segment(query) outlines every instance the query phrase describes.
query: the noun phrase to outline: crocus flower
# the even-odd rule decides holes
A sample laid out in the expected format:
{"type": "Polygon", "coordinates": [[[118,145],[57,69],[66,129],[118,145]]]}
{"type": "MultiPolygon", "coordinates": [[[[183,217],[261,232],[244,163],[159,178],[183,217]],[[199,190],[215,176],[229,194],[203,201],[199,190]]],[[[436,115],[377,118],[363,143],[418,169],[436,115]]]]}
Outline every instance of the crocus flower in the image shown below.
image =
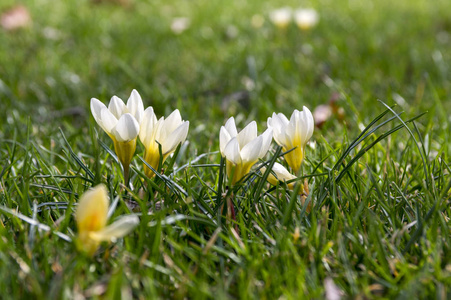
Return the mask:
{"type": "Polygon", "coordinates": [[[126,235],[139,223],[138,217],[134,215],[130,215],[123,217],[109,226],[107,226],[109,200],[105,186],[101,184],[86,192],[81,196],[75,216],[78,230],[78,236],[76,240],[76,245],[79,250],[91,256],[93,255],[102,241],[113,241],[126,235]]]}
{"type": "MultiPolygon", "coordinates": [[[[277,185],[280,182],[287,182],[297,178],[297,177],[292,174],[282,165],[278,163],[274,163],[272,169],[267,178],[267,181],[273,185],[277,185]]],[[[306,180],[303,185],[299,183],[300,184],[299,193],[302,204],[304,204],[309,192],[308,184],[306,180]]],[[[288,188],[293,191],[295,187],[296,182],[291,182],[286,184],[288,188]]],[[[307,213],[311,211],[311,204],[310,202],[306,209],[307,213]]],[[[267,168],[263,167],[259,170],[263,173],[261,174],[265,173],[266,169],[267,168]]]]}
{"type": "Polygon", "coordinates": [[[232,116],[220,130],[220,151],[222,156],[226,158],[226,171],[229,177],[229,181],[233,185],[245,176],[250,170],[250,169],[259,159],[264,157],[269,149],[270,144],[272,140],[272,129],[267,129],[264,133],[257,137],[257,125],[255,121],[249,123],[239,134],[237,131],[234,118],[232,116]]]}
{"type": "Polygon", "coordinates": [[[307,30],[314,26],[318,23],[319,20],[319,16],[315,9],[310,8],[308,9],[300,9],[296,10],[294,14],[294,18],[295,22],[300,29],[303,30],[307,30]]]}
{"type": "Polygon", "coordinates": [[[116,154],[124,169],[124,177],[126,182],[128,182],[129,166],[136,149],[136,140],[140,130],[140,124],[142,121],[144,113],[144,109],[141,97],[137,91],[133,90],[127,102],[127,106],[118,96],[113,96],[110,101],[108,108],[101,102],[97,99],[93,98],[91,100],[91,111],[96,121],[99,125],[110,137],[113,141],[116,154]]]}
{"type": "Polygon", "coordinates": [[[291,8],[287,7],[283,7],[272,11],[269,15],[270,20],[279,28],[283,29],[287,27],[291,21],[292,17],[292,12],[291,8]]]}
{"type": "MultiPolygon", "coordinates": [[[[267,178],[268,182],[272,184],[272,185],[276,185],[280,182],[286,182],[298,178],[292,174],[282,165],[276,162],[273,166],[272,169],[267,178]]],[[[295,183],[296,182],[291,182],[286,185],[292,190],[293,190],[295,183]]],[[[263,173],[262,174],[266,172],[266,167],[263,167],[259,170],[263,173]]]]}
{"type": "Polygon", "coordinates": [[[291,116],[290,121],[281,113],[277,114],[273,113],[272,118],[270,117],[267,122],[268,126],[273,129],[274,137],[275,141],[282,147],[283,151],[293,150],[286,154],[285,158],[289,166],[291,167],[295,174],[298,174],[305,155],[305,146],[313,134],[314,124],[314,119],[309,109],[304,106],[302,111],[295,110],[291,116]]]}
{"type": "MultiPolygon", "coordinates": [[[[140,132],[139,137],[145,148],[144,157],[145,161],[156,170],[157,170],[160,161],[160,157],[163,163],[169,155],[175,151],[178,145],[185,141],[189,130],[189,121],[183,121],[180,114],[179,110],[176,110],[169,115],[166,119],[162,116],[158,121],[152,107],[150,107],[145,110],[140,132]],[[161,157],[159,148],[161,145],[161,157]]],[[[144,166],[146,176],[150,178],[154,176],[154,174],[152,170],[146,166],[144,166]]]]}

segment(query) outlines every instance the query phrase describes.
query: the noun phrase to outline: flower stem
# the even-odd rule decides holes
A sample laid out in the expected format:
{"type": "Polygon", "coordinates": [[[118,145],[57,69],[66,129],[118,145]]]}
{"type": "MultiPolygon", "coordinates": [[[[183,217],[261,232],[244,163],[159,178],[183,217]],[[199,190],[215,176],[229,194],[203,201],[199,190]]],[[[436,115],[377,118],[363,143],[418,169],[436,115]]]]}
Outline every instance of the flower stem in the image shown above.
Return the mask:
{"type": "Polygon", "coordinates": [[[127,165],[123,165],[124,181],[126,187],[129,187],[129,178],[130,180],[129,176],[130,166],[129,164],[127,165]]]}

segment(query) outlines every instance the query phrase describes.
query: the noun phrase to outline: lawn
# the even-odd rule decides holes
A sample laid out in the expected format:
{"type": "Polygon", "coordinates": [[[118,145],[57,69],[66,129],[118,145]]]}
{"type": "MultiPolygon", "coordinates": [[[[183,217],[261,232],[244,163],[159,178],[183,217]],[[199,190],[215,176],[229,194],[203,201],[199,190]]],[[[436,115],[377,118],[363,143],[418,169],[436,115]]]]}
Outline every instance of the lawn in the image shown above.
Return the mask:
{"type": "MultiPolygon", "coordinates": [[[[17,30],[0,29],[0,290],[4,299],[114,298],[243,299],[374,299],[451,298],[451,179],[450,175],[451,47],[451,1],[384,0],[243,1],[196,0],[162,1],[20,0],[32,20],[17,30]],[[157,116],[167,116],[177,108],[184,120],[190,121],[187,139],[158,169],[158,175],[148,179],[143,161],[145,147],[139,140],[130,168],[130,181],[127,185],[111,139],[95,121],[90,108],[91,97],[107,104],[114,94],[126,101],[134,88],[140,93],[145,107],[152,106],[157,116]],[[281,163],[287,167],[285,151],[273,141],[269,151],[242,181],[232,185],[226,171],[226,159],[220,157],[219,130],[232,115],[239,130],[255,119],[260,134],[267,129],[267,120],[274,112],[289,115],[305,106],[313,112],[317,125],[305,150],[305,160],[294,186],[283,182],[273,185],[266,180],[271,174],[260,167],[281,163]],[[125,216],[137,216],[140,224],[124,237],[101,243],[94,255],[87,255],[75,242],[79,236],[75,214],[82,194],[103,183],[111,201],[109,224],[125,216]],[[317,26],[302,31],[293,21],[285,28],[278,28],[269,18],[274,9],[287,6],[297,10],[301,5],[314,8],[320,16],[317,26]],[[303,197],[297,193],[308,186],[303,197]]],[[[0,4],[0,15],[11,10],[19,1],[3,0],[0,4]]]]}

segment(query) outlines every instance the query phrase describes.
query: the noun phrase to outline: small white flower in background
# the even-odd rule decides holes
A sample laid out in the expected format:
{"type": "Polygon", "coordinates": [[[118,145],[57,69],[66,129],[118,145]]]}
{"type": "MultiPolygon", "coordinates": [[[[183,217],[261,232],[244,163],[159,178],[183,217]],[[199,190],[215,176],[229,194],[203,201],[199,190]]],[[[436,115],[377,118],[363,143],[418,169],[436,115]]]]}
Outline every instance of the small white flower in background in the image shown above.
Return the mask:
{"type": "Polygon", "coordinates": [[[229,39],[233,39],[237,37],[239,33],[239,31],[237,27],[233,25],[228,25],[226,29],[226,35],[229,39]]]}
{"type": "Polygon", "coordinates": [[[174,34],[180,34],[189,28],[191,22],[189,21],[191,20],[185,17],[179,17],[173,19],[170,27],[174,34]]]}
{"type": "Polygon", "coordinates": [[[295,110],[288,121],[287,117],[281,113],[277,114],[275,113],[267,120],[268,127],[273,129],[275,142],[282,147],[284,152],[291,150],[293,150],[284,156],[288,164],[292,169],[295,174],[299,174],[300,167],[304,159],[306,145],[313,133],[314,127],[314,119],[309,109],[304,106],[302,111],[295,110]]]}
{"type": "Polygon", "coordinates": [[[95,98],[91,98],[91,111],[97,123],[110,137],[113,141],[116,154],[124,169],[124,174],[125,182],[128,183],[129,166],[136,149],[136,140],[140,130],[140,124],[143,120],[144,110],[142,100],[139,94],[136,90],[133,90],[125,106],[124,102],[116,96],[112,97],[107,108],[102,102],[95,98]]]}
{"type": "Polygon", "coordinates": [[[112,224],[107,226],[109,200],[106,187],[101,184],[84,193],[81,197],[75,215],[78,231],[78,235],[76,241],[76,245],[79,250],[86,253],[91,256],[93,255],[102,241],[113,241],[124,236],[134,229],[139,224],[139,218],[135,215],[128,215],[121,218],[112,224]]]}
{"type": "Polygon", "coordinates": [[[288,26],[292,19],[292,9],[288,7],[284,7],[272,11],[270,12],[269,17],[272,23],[276,25],[277,27],[281,28],[285,28],[288,26]]]}
{"type": "Polygon", "coordinates": [[[310,8],[306,9],[299,9],[294,12],[294,18],[295,22],[300,29],[305,30],[309,29],[315,26],[319,21],[319,16],[316,10],[312,9],[313,8],[310,8]]]}
{"type": "MultiPolygon", "coordinates": [[[[158,121],[152,107],[150,107],[145,110],[140,132],[139,137],[145,148],[144,157],[145,161],[156,170],[157,170],[160,160],[160,156],[159,145],[161,145],[162,163],[164,162],[169,155],[175,151],[179,144],[183,143],[186,139],[189,128],[189,121],[183,121],[180,114],[179,110],[176,110],[169,115],[166,119],[162,116],[158,121]]],[[[146,166],[144,166],[146,176],[150,178],[154,176],[154,172],[146,166]]]]}
{"type": "Polygon", "coordinates": [[[226,171],[232,186],[245,176],[249,172],[251,167],[260,159],[264,157],[268,151],[272,140],[272,130],[268,129],[261,135],[257,136],[257,125],[255,121],[250,122],[239,134],[237,131],[234,118],[232,116],[220,130],[220,151],[222,156],[226,158],[226,171]]]}
{"type": "Polygon", "coordinates": [[[47,26],[48,27],[43,28],[42,32],[44,37],[47,39],[52,40],[57,40],[61,39],[62,35],[62,32],[55,28],[47,26]]]}

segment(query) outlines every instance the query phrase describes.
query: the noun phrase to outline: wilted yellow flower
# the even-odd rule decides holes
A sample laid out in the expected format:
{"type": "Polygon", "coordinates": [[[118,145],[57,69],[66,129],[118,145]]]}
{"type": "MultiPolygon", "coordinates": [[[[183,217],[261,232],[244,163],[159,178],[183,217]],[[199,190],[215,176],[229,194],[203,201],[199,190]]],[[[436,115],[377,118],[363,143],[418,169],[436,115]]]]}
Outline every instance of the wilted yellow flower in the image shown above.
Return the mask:
{"type": "Polygon", "coordinates": [[[295,110],[289,120],[281,113],[277,114],[273,113],[272,118],[270,117],[267,122],[268,126],[273,129],[274,137],[275,141],[282,147],[284,151],[293,150],[286,154],[285,158],[289,166],[291,167],[295,174],[298,174],[302,163],[304,159],[305,147],[313,133],[314,127],[314,119],[309,109],[304,106],[302,111],[295,110]]]}
{"type": "Polygon", "coordinates": [[[226,158],[226,171],[232,185],[234,184],[244,177],[249,172],[251,167],[261,158],[265,156],[272,140],[272,130],[268,129],[261,135],[257,137],[257,123],[254,121],[249,124],[239,133],[237,131],[234,119],[232,116],[220,130],[220,151],[222,156],[226,158]]]}
{"type": "MultiPolygon", "coordinates": [[[[189,130],[189,121],[183,121],[179,112],[177,109],[166,118],[161,117],[158,121],[152,107],[150,107],[145,110],[140,132],[139,137],[145,148],[144,157],[145,161],[156,170],[160,161],[160,156],[159,145],[161,146],[162,162],[164,162],[168,156],[176,150],[177,146],[185,141],[189,130]]],[[[146,176],[150,178],[155,175],[153,171],[145,165],[144,167],[146,176]]]]}
{"type": "Polygon", "coordinates": [[[86,253],[91,256],[93,255],[102,241],[111,241],[124,236],[132,230],[139,222],[138,216],[133,215],[125,216],[112,224],[107,226],[109,200],[105,186],[101,184],[83,194],[80,199],[75,215],[78,231],[78,235],[76,241],[76,245],[79,250],[86,253]]]}
{"type": "Polygon", "coordinates": [[[108,108],[101,102],[97,99],[93,98],[91,100],[91,111],[97,123],[110,137],[113,141],[116,154],[124,169],[124,177],[126,182],[128,181],[129,171],[129,166],[136,149],[136,140],[140,130],[140,124],[143,118],[144,110],[142,100],[139,94],[136,90],[133,90],[127,102],[127,105],[119,98],[115,96],[112,97],[110,102],[108,108]]]}

